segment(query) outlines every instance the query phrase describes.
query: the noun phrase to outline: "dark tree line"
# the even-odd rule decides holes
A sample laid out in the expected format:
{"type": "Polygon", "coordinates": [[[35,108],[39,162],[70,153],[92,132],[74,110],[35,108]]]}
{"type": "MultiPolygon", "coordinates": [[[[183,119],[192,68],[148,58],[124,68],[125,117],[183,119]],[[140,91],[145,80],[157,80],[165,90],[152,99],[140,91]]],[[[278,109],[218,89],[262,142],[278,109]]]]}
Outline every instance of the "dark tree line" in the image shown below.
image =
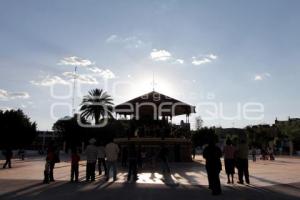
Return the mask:
{"type": "Polygon", "coordinates": [[[209,140],[212,138],[217,138],[216,134],[215,133],[215,129],[214,127],[208,128],[209,127],[205,127],[194,131],[192,131],[192,142],[194,147],[199,146],[203,146],[204,144],[208,144],[209,140]]]}
{"type": "Polygon", "coordinates": [[[0,120],[1,134],[0,147],[1,149],[6,148],[25,148],[31,145],[33,141],[36,137],[37,136],[37,132],[36,130],[37,126],[35,122],[31,122],[30,118],[26,115],[24,114],[22,110],[18,109],[19,110],[10,110],[4,111],[0,110],[0,120]]]}
{"type": "MultiPolygon", "coordinates": [[[[63,141],[66,141],[67,147],[67,149],[71,149],[71,148],[80,146],[83,141],[86,145],[91,137],[96,139],[98,143],[107,143],[110,139],[118,136],[124,134],[124,129],[120,122],[114,119],[109,119],[108,123],[106,126],[102,127],[95,127],[91,126],[87,127],[80,126],[78,122],[77,121],[77,115],[75,115],[71,118],[64,118],[59,120],[55,122],[53,126],[53,130],[59,133],[62,137],[63,141]]],[[[89,121],[88,123],[84,118],[81,118],[81,122],[86,125],[90,125],[89,121]]]]}

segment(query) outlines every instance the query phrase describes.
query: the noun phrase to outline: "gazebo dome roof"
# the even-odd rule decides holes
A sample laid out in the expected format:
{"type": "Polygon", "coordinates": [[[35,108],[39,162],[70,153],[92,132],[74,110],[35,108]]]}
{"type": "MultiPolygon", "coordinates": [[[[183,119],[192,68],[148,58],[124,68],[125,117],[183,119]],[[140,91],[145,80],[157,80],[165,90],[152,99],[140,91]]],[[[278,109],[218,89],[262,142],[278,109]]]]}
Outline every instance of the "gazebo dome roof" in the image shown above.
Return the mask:
{"type": "Polygon", "coordinates": [[[176,99],[160,93],[155,91],[152,91],[123,103],[116,106],[115,105],[115,110],[117,114],[132,115],[139,115],[143,116],[148,115],[152,115],[156,111],[159,116],[174,116],[186,114],[184,115],[190,115],[191,113],[195,113],[195,106],[190,105],[176,99]]]}

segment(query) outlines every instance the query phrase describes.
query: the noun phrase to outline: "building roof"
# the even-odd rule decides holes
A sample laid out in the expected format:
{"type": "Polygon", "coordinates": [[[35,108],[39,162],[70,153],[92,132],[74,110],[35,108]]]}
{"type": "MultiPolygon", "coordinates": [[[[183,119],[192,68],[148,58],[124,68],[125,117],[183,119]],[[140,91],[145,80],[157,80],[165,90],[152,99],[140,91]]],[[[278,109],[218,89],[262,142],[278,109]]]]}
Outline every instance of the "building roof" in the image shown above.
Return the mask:
{"type": "Polygon", "coordinates": [[[141,116],[148,115],[153,115],[155,111],[157,112],[158,116],[174,116],[181,115],[185,114],[188,115],[192,113],[195,113],[195,106],[193,106],[163,94],[153,91],[148,93],[135,98],[123,103],[116,106],[115,105],[115,110],[117,114],[132,115],[132,113],[135,117],[137,115],[141,116]]]}

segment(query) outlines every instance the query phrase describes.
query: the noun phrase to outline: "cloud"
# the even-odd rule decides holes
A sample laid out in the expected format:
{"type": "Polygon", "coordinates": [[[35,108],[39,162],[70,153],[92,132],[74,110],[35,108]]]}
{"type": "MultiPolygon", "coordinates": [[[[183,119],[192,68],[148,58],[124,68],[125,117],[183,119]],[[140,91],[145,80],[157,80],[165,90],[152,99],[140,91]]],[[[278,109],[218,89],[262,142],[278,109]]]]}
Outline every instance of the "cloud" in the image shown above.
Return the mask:
{"type": "Polygon", "coordinates": [[[26,92],[9,92],[5,90],[1,89],[0,90],[0,100],[4,100],[5,102],[5,100],[20,99],[27,99],[31,96],[26,92]]]}
{"type": "Polygon", "coordinates": [[[217,59],[218,57],[216,55],[212,54],[207,54],[209,55],[196,56],[198,57],[194,56],[192,58],[192,64],[197,66],[200,65],[208,63],[211,63],[212,61],[217,59]]]}
{"type": "Polygon", "coordinates": [[[125,37],[123,37],[113,34],[106,39],[106,43],[111,43],[122,44],[126,46],[124,47],[131,48],[138,48],[143,46],[147,44],[146,43],[142,41],[142,40],[135,36],[125,37]]]}
{"type": "Polygon", "coordinates": [[[33,80],[29,82],[33,84],[33,85],[40,86],[50,86],[58,84],[63,85],[71,84],[69,82],[65,80],[58,76],[47,76],[41,80],[37,81],[35,81],[33,80]]]}
{"type": "Polygon", "coordinates": [[[98,82],[96,78],[91,75],[86,74],[80,75],[82,74],[76,74],[73,72],[64,72],[63,74],[65,77],[69,79],[69,81],[73,81],[73,80],[75,77],[77,81],[82,84],[90,84],[95,85],[93,84],[98,84],[98,82]]]}
{"type": "Polygon", "coordinates": [[[175,64],[184,64],[184,60],[182,59],[176,59],[175,62],[175,64]]]}
{"type": "Polygon", "coordinates": [[[86,67],[94,64],[93,62],[87,59],[84,59],[76,56],[72,56],[70,57],[66,57],[60,60],[58,64],[61,65],[77,66],[86,67]]]}
{"type": "Polygon", "coordinates": [[[166,61],[172,59],[172,54],[166,50],[161,50],[153,49],[151,53],[150,54],[150,58],[155,61],[166,61]]]}
{"type": "Polygon", "coordinates": [[[271,75],[270,73],[263,73],[261,74],[257,74],[254,76],[254,80],[257,81],[261,81],[266,79],[272,76],[271,75]]]}
{"type": "Polygon", "coordinates": [[[104,70],[97,67],[91,67],[87,69],[91,71],[94,73],[95,73],[96,76],[99,76],[103,78],[104,79],[112,79],[116,78],[116,76],[112,71],[108,69],[104,69],[104,70]]]}
{"type": "Polygon", "coordinates": [[[114,34],[110,36],[106,39],[107,44],[108,43],[114,42],[118,40],[118,36],[114,34]]]}

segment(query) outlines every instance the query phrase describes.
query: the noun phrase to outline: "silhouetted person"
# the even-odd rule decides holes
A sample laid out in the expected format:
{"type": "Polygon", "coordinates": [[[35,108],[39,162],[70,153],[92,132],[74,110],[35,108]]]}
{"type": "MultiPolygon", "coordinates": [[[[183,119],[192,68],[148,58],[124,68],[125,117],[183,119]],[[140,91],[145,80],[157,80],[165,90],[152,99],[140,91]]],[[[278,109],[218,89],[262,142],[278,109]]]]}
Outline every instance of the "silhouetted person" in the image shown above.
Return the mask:
{"type": "Polygon", "coordinates": [[[50,166],[53,159],[54,161],[54,153],[52,151],[48,151],[46,158],[46,161],[44,171],[44,178],[43,182],[44,184],[48,184],[50,181],[50,166]]]}
{"type": "Polygon", "coordinates": [[[240,184],[244,184],[243,176],[244,177],[245,175],[245,180],[248,184],[250,183],[249,179],[248,162],[248,156],[249,150],[248,145],[245,139],[241,139],[239,146],[238,144],[237,157],[237,164],[239,180],[238,183],[240,184]]]}
{"type": "Polygon", "coordinates": [[[98,148],[98,171],[100,176],[102,173],[101,165],[103,165],[105,176],[106,174],[106,170],[107,172],[105,157],[106,156],[105,153],[105,148],[102,143],[101,143],[99,147],[98,148]]]}
{"type": "Polygon", "coordinates": [[[160,161],[163,173],[165,172],[170,173],[170,170],[168,162],[168,156],[169,152],[167,148],[166,149],[165,145],[162,145],[160,151],[158,155],[158,157],[160,161]]]}
{"type": "Polygon", "coordinates": [[[6,168],[7,165],[10,169],[12,167],[11,165],[11,161],[13,154],[12,150],[10,150],[12,149],[8,147],[8,149],[7,147],[3,153],[4,157],[5,157],[6,161],[3,166],[3,168],[6,168]]]}
{"type": "Polygon", "coordinates": [[[25,158],[25,150],[23,149],[19,149],[18,154],[19,155],[21,160],[24,160],[25,158]]]}
{"type": "Polygon", "coordinates": [[[49,181],[53,182],[55,181],[54,178],[54,171],[55,163],[59,162],[59,156],[55,146],[53,142],[51,141],[48,147],[47,151],[47,155],[46,159],[49,165],[49,181]]]}
{"type": "Polygon", "coordinates": [[[96,142],[97,141],[93,138],[89,140],[89,144],[90,143],[87,147],[85,152],[87,160],[86,171],[86,180],[87,182],[91,180],[91,181],[95,181],[95,171],[97,159],[98,151],[97,147],[94,145],[96,142]]]}
{"type": "Polygon", "coordinates": [[[221,188],[219,174],[222,169],[221,161],[220,159],[222,155],[222,152],[220,148],[215,145],[215,143],[214,139],[210,139],[210,141],[208,145],[204,150],[203,152],[203,156],[206,160],[206,167],[208,179],[209,187],[212,191],[213,196],[214,195],[218,195],[221,194],[221,188]]]}
{"type": "Polygon", "coordinates": [[[76,182],[78,182],[79,172],[79,165],[80,157],[78,153],[76,148],[74,148],[73,150],[72,148],[71,163],[71,182],[73,182],[75,178],[75,183],[76,182]]]}
{"type": "Polygon", "coordinates": [[[140,169],[142,168],[143,163],[142,154],[142,150],[140,144],[137,151],[137,164],[140,169]]]}
{"type": "Polygon", "coordinates": [[[273,148],[269,147],[268,149],[268,153],[271,161],[274,160],[275,160],[273,148]]]}
{"type": "Polygon", "coordinates": [[[224,155],[225,169],[227,175],[228,181],[227,183],[229,184],[232,183],[233,185],[234,181],[234,176],[235,170],[234,172],[235,162],[235,156],[236,148],[232,145],[232,141],[229,139],[227,139],[226,144],[223,151],[224,151],[224,155]],[[230,178],[231,176],[231,180],[230,182],[230,178]]]}
{"type": "Polygon", "coordinates": [[[194,161],[196,154],[196,148],[194,146],[192,149],[192,158],[194,161]]]}
{"type": "Polygon", "coordinates": [[[128,150],[127,147],[123,147],[122,152],[122,160],[121,164],[122,162],[122,167],[125,167],[123,168],[127,167],[128,154],[128,150]]]}
{"type": "Polygon", "coordinates": [[[129,147],[128,154],[129,167],[128,172],[128,176],[127,181],[130,181],[131,179],[132,176],[134,181],[135,181],[139,178],[137,178],[137,166],[138,152],[135,145],[133,144],[132,143],[129,147]]]}
{"type": "Polygon", "coordinates": [[[116,181],[117,177],[117,163],[119,151],[119,149],[118,145],[113,142],[113,140],[110,140],[112,141],[105,146],[105,150],[107,161],[107,176],[106,181],[110,180],[109,179],[110,170],[112,167],[113,171],[113,180],[116,181]]]}
{"type": "Polygon", "coordinates": [[[252,147],[251,154],[252,154],[252,158],[253,162],[256,162],[256,148],[254,147],[252,147]]]}

